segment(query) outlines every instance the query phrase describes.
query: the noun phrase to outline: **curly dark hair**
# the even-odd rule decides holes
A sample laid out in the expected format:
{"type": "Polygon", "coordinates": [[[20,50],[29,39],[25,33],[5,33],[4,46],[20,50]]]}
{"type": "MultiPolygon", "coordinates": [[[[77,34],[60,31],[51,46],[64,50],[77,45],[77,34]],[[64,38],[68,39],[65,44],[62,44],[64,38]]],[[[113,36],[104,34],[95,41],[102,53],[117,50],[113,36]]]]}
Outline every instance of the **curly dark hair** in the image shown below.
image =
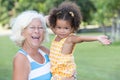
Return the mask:
{"type": "Polygon", "coordinates": [[[59,8],[55,8],[50,11],[49,22],[49,23],[51,27],[51,28],[55,28],[56,24],[56,20],[59,19],[65,20],[70,22],[71,27],[75,30],[73,31],[77,31],[82,20],[82,18],[81,14],[80,9],[77,5],[76,3],[72,2],[64,1],[66,2],[64,2],[57,7],[59,8]]]}

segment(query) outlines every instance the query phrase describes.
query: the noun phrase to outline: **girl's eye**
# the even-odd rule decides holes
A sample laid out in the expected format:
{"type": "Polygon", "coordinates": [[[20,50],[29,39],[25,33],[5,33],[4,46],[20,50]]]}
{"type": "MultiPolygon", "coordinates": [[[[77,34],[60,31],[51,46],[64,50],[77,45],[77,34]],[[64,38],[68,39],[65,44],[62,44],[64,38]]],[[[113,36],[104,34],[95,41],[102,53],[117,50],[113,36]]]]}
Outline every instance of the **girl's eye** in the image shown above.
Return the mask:
{"type": "Polygon", "coordinates": [[[65,29],[70,29],[66,27],[65,29]]]}
{"type": "Polygon", "coordinates": [[[61,29],[61,27],[56,27],[57,29],[61,29]]]}
{"type": "Polygon", "coordinates": [[[65,27],[65,29],[72,29],[69,27],[65,27]]]}

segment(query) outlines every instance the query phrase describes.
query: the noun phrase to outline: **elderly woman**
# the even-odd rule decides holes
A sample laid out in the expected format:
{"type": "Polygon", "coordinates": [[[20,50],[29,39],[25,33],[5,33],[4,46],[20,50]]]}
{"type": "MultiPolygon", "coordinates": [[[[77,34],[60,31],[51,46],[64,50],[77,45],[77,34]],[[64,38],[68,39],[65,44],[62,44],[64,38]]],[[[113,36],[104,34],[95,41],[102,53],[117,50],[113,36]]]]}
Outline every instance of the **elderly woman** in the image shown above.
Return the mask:
{"type": "Polygon", "coordinates": [[[21,49],[17,51],[15,58],[14,56],[13,67],[13,80],[50,80],[52,75],[51,76],[50,67],[50,62],[48,57],[49,53],[49,50],[43,46],[41,46],[42,42],[43,42],[45,37],[47,37],[46,34],[46,27],[44,19],[44,17],[40,14],[35,11],[26,11],[22,13],[15,19],[15,20],[11,25],[13,34],[12,32],[11,38],[21,49]]]}

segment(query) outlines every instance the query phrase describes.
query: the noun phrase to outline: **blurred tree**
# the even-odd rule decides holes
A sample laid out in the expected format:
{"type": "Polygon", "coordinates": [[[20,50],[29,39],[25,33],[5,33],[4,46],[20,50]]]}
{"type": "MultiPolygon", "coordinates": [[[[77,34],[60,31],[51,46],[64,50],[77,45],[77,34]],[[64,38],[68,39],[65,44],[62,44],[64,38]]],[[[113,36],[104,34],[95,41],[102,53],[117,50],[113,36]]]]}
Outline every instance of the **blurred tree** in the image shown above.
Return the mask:
{"type": "Polygon", "coordinates": [[[96,9],[93,3],[89,0],[46,0],[46,5],[48,5],[47,12],[51,9],[51,8],[56,7],[61,3],[64,1],[69,1],[76,2],[80,8],[83,16],[83,20],[84,22],[88,22],[88,24],[91,20],[91,13],[95,11],[96,11],[96,9]]]}
{"type": "Polygon", "coordinates": [[[111,23],[112,20],[111,19],[115,17],[118,17],[120,14],[120,1],[118,0],[92,0],[95,5],[97,9],[97,12],[93,15],[94,17],[94,21],[98,23],[101,27],[103,27],[104,34],[108,34],[106,32],[106,27],[104,26],[112,25],[112,21],[111,23]]]}
{"type": "Polygon", "coordinates": [[[35,10],[40,12],[44,12],[44,4],[45,0],[18,0],[16,5],[16,9],[17,13],[19,13],[26,10],[35,10]]]}
{"type": "MultiPolygon", "coordinates": [[[[56,7],[62,2],[65,1],[65,0],[7,0],[9,1],[4,0],[0,0],[1,4],[2,4],[1,7],[0,12],[2,12],[1,14],[2,18],[0,18],[0,21],[5,21],[0,23],[5,24],[9,22],[7,21],[9,21],[11,17],[15,16],[21,12],[27,10],[36,10],[42,12],[46,14],[48,14],[49,10],[51,10],[51,8],[56,7]]],[[[80,7],[83,15],[83,20],[84,22],[88,22],[88,24],[91,20],[90,14],[91,12],[96,10],[96,9],[90,0],[66,0],[67,1],[73,1],[77,3],[80,7]]]]}
{"type": "Polygon", "coordinates": [[[64,1],[66,0],[46,0],[45,5],[47,7],[45,11],[45,14],[48,14],[51,9],[58,6],[58,5],[64,1]]]}
{"type": "Polygon", "coordinates": [[[9,20],[13,17],[20,13],[21,12],[25,10],[36,10],[40,12],[43,12],[44,14],[48,14],[49,10],[51,10],[51,8],[56,7],[62,2],[65,1],[72,1],[77,3],[80,7],[83,17],[83,21],[86,23],[90,24],[94,17],[94,21],[99,23],[102,24],[106,24],[106,21],[108,21],[108,23],[113,16],[118,16],[120,13],[120,1],[118,0],[0,0],[0,24],[4,25],[3,26],[7,23],[9,23],[9,20]]]}
{"type": "Polygon", "coordinates": [[[94,14],[92,13],[96,12],[96,8],[93,3],[93,2],[90,1],[92,0],[77,0],[79,1],[76,0],[76,2],[80,7],[82,13],[83,19],[83,21],[88,23],[89,24],[90,23],[92,19],[91,14],[94,14]]]}
{"type": "Polygon", "coordinates": [[[12,15],[12,13],[11,13],[13,6],[14,8],[14,2],[16,1],[12,0],[7,0],[9,1],[5,0],[0,0],[0,22],[4,27],[5,25],[5,24],[9,22],[9,20],[12,15]]]}
{"type": "Polygon", "coordinates": [[[28,10],[34,10],[42,12],[44,12],[45,8],[44,10],[45,6],[44,4],[45,0],[0,0],[0,25],[1,23],[4,28],[6,24],[9,24],[10,19],[18,14],[23,11],[28,10]]]}
{"type": "Polygon", "coordinates": [[[107,23],[112,21],[110,21],[111,19],[112,18],[117,16],[120,15],[120,1],[118,0],[92,0],[95,5],[97,9],[97,13],[96,11],[95,15],[93,15],[96,21],[97,21],[101,24],[107,24],[105,23],[109,24],[107,23]]]}

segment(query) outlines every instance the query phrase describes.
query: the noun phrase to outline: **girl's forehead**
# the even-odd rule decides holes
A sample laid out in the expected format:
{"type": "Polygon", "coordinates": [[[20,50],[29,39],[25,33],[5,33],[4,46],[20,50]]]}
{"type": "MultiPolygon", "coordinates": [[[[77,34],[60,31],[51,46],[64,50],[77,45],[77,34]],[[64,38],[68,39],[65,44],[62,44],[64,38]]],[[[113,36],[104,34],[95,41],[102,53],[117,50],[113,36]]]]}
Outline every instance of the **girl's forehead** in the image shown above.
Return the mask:
{"type": "Polygon", "coordinates": [[[62,26],[71,27],[72,29],[71,23],[69,21],[61,19],[58,19],[56,22],[56,26],[62,26]]]}
{"type": "Polygon", "coordinates": [[[56,26],[62,26],[71,27],[71,25],[68,21],[62,20],[57,20],[56,22],[56,26]]]}
{"type": "Polygon", "coordinates": [[[68,20],[58,19],[57,18],[56,25],[57,23],[62,25],[63,24],[71,25],[69,24],[71,24],[68,20]]]}

